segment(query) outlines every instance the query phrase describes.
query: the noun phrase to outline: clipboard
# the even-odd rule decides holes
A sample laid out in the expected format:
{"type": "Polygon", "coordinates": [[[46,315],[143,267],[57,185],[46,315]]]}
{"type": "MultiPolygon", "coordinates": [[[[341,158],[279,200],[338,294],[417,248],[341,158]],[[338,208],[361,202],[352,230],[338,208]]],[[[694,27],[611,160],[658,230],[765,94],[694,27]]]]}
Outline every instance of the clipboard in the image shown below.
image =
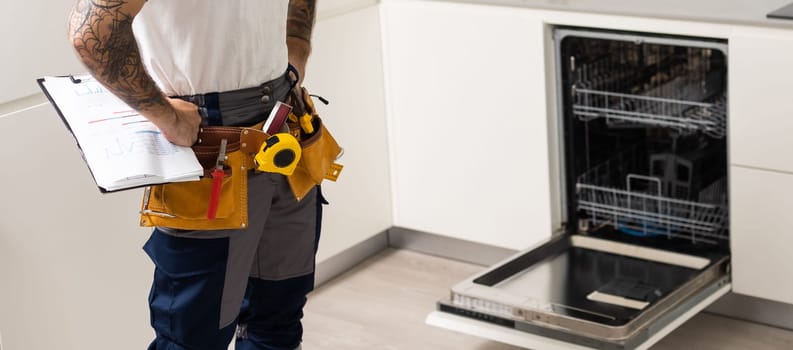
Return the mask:
{"type": "MultiPolygon", "coordinates": [[[[37,83],[44,94],[47,98],[50,103],[54,108],[59,117],[69,132],[77,147],[84,162],[86,161],[85,156],[80,145],[79,140],[75,137],[69,124],[58,106],[54,101],[52,97],[49,92],[44,85],[45,78],[36,79],[37,83]]],[[[92,169],[89,166],[88,169],[91,174],[93,180],[100,192],[104,194],[110,192],[115,192],[113,191],[108,191],[104,188],[98,185],[92,169]]],[[[81,83],[82,79],[76,78],[72,75],[58,77],[64,78],[68,78],[74,83],[81,83]]]]}
{"type": "MultiPolygon", "coordinates": [[[[145,124],[144,118],[109,92],[90,76],[91,75],[69,75],[37,78],[37,83],[48,100],[71,135],[99,191],[104,194],[140,188],[163,183],[199,180],[204,171],[190,147],[177,146],[169,143],[153,124],[137,129],[127,126],[136,123],[145,124]],[[126,178],[120,178],[109,185],[106,173],[118,171],[106,167],[117,167],[121,163],[121,168],[135,169],[134,164],[124,164],[118,161],[108,162],[97,161],[96,150],[106,138],[102,136],[94,137],[87,136],[85,127],[76,127],[75,123],[80,123],[80,108],[78,101],[69,101],[65,107],[63,102],[69,100],[69,96],[65,96],[63,87],[67,82],[75,86],[82,85],[86,87],[86,91],[97,95],[85,100],[102,101],[113,106],[125,106],[128,113],[122,117],[131,119],[116,130],[112,124],[105,126],[108,130],[117,131],[119,142],[127,131],[142,134],[140,139],[150,139],[167,150],[160,150],[165,155],[151,154],[139,154],[129,157],[130,162],[143,161],[147,163],[145,167],[175,168],[175,172],[148,173],[144,171],[137,173],[131,170],[126,178]],[[59,86],[53,89],[53,84],[59,86]]],[[[117,117],[88,122],[95,123],[116,122],[117,117]]],[[[85,114],[92,115],[90,109],[96,105],[85,106],[85,114]]],[[[139,153],[139,147],[135,147],[134,152],[139,153]]],[[[140,142],[141,145],[149,145],[144,142],[140,142]]]]}

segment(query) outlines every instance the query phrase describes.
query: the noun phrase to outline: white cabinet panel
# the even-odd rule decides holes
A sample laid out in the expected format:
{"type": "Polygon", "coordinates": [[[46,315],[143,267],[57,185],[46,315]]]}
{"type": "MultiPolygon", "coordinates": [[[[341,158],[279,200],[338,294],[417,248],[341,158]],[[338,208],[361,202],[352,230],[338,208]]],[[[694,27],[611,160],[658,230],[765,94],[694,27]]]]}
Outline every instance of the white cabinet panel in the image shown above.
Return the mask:
{"type": "Polygon", "coordinates": [[[112,348],[119,350],[144,349],[153,337],[149,322],[146,298],[152,279],[153,266],[141,247],[149,236],[151,229],[137,227],[142,190],[133,190],[103,195],[97,189],[74,141],[51,106],[46,104],[21,112],[0,118],[0,161],[8,167],[0,175],[4,200],[0,204],[0,329],[3,333],[4,349],[46,350],[51,349],[69,350],[102,348],[101,344],[113,344],[112,348]]]}
{"type": "Polygon", "coordinates": [[[323,233],[317,260],[321,262],[383,231],[392,226],[388,148],[385,115],[379,15],[377,6],[363,9],[337,16],[317,20],[313,38],[313,52],[308,64],[305,85],[310,92],[324,96],[330,101],[330,105],[316,104],[320,114],[339,143],[345,150],[344,157],[338,161],[345,166],[338,182],[323,182],[323,190],[331,205],[326,208],[323,223],[323,233]]]}
{"type": "Polygon", "coordinates": [[[731,163],[759,168],[793,172],[793,158],[788,154],[793,148],[793,138],[790,133],[793,129],[793,90],[791,84],[793,73],[791,66],[793,59],[793,38],[789,33],[776,35],[774,31],[738,31],[729,40],[730,55],[729,59],[730,139],[730,149],[731,163]]]}
{"type": "Polygon", "coordinates": [[[391,150],[395,225],[512,249],[524,248],[551,235],[551,222],[544,49],[546,35],[543,23],[521,9],[446,3],[407,1],[390,1],[383,4],[387,99],[391,150]]]}
{"type": "Polygon", "coordinates": [[[793,262],[793,179],[793,175],[732,166],[731,171],[731,240],[733,285],[736,293],[787,303],[793,303],[793,262]]]}

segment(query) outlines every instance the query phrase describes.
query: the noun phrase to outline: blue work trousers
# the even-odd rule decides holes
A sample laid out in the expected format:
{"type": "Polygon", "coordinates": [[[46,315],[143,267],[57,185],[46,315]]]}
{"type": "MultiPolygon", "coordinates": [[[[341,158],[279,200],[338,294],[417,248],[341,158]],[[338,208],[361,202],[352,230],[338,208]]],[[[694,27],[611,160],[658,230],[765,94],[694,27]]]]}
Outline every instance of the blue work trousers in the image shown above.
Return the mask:
{"type": "Polygon", "coordinates": [[[303,331],[301,321],[307,294],[314,288],[314,258],[318,245],[324,199],[318,187],[298,203],[282,174],[252,174],[249,178],[249,228],[242,230],[207,231],[181,231],[164,228],[156,228],[143,248],[155,264],[154,282],[149,297],[152,324],[157,337],[149,346],[148,350],[226,350],[236,332],[236,350],[293,350],[300,346],[303,331]]]}

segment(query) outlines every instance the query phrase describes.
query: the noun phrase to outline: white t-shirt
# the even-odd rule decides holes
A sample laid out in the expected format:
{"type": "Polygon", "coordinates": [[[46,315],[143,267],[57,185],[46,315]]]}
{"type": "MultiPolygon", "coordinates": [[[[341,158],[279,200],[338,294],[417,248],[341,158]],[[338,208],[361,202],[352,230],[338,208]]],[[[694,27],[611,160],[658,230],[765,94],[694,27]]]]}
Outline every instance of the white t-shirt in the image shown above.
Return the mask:
{"type": "Polygon", "coordinates": [[[288,54],[286,44],[286,23],[288,0],[149,0],[135,19],[133,28],[144,65],[154,80],[167,95],[187,95],[234,90],[256,86],[279,76],[285,72],[288,62],[288,54]]]}

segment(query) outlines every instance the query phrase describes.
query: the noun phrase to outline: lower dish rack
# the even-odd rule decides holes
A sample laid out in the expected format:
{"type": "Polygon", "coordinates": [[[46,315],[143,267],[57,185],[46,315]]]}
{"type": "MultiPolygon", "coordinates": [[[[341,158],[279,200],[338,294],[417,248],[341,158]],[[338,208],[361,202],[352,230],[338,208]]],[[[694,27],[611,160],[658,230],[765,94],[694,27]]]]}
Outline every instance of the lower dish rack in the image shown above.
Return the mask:
{"type": "Polygon", "coordinates": [[[660,177],[643,175],[637,171],[642,161],[636,162],[636,149],[631,149],[594,167],[577,178],[576,186],[577,209],[584,214],[579,221],[580,228],[585,231],[605,226],[610,226],[617,230],[636,236],[666,236],[670,238],[682,238],[697,243],[719,244],[728,242],[728,206],[721,194],[726,193],[726,178],[721,178],[700,189],[696,200],[674,198],[664,194],[670,192],[664,188],[668,181],[660,177]],[[615,181],[624,181],[624,186],[617,185],[615,181]]]}

